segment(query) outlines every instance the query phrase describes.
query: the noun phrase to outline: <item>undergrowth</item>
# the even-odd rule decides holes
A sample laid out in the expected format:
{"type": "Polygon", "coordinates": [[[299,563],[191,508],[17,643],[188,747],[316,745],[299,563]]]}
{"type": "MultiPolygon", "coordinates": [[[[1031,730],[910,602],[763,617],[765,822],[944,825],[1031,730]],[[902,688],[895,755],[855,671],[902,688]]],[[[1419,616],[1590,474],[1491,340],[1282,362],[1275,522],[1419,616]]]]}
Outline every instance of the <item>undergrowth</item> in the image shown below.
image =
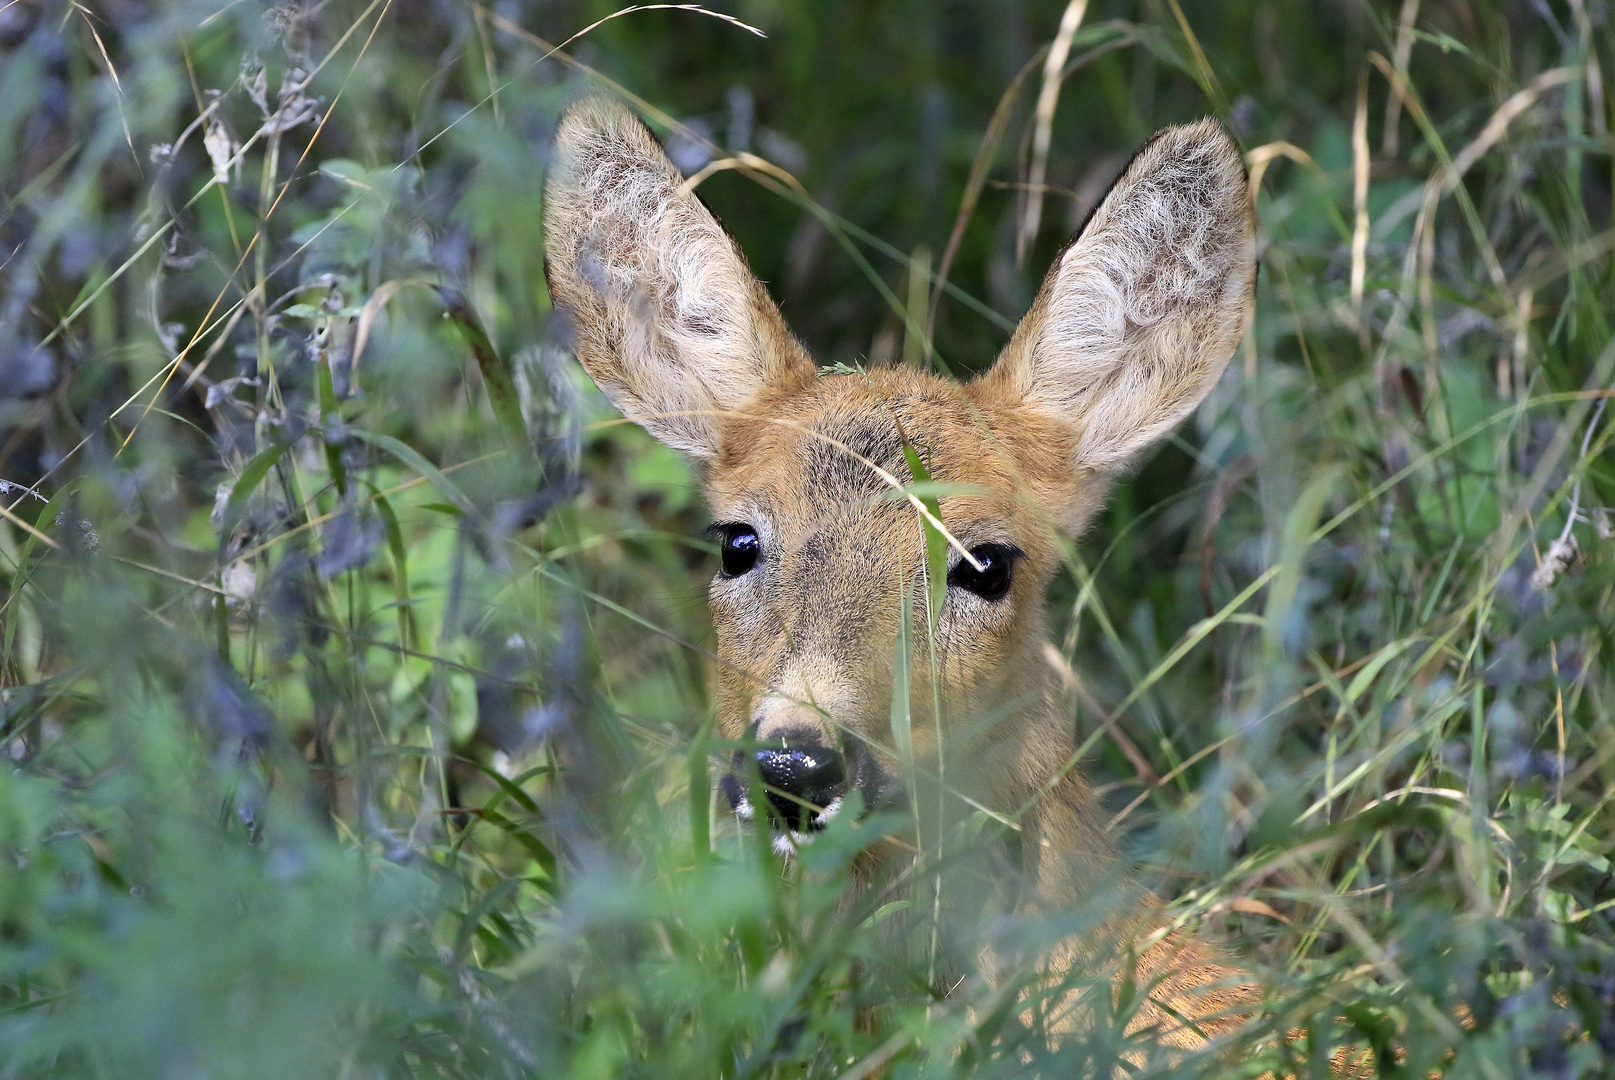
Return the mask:
{"type": "Polygon", "coordinates": [[[1591,1077],[1615,1072],[1615,676],[1615,461],[1611,137],[1615,37],[1606,0],[1093,2],[1061,40],[1062,3],[812,0],[628,13],[554,48],[614,9],[597,3],[13,1],[0,7],[0,865],[0,1068],[7,1076],[700,1076],[1325,1075],[1331,1046],[1372,1047],[1382,1075],[1591,1077]],[[1075,1038],[1049,1040],[1032,981],[937,980],[923,919],[894,919],[904,900],[850,889],[854,859],[898,821],[847,816],[786,864],[713,797],[731,750],[711,732],[704,582],[715,561],[687,466],[613,414],[566,351],[544,289],[541,194],[549,137],[565,103],[591,87],[633,99],[738,238],[821,363],[844,371],[906,361],[969,374],[991,362],[1053,255],[1140,142],[1159,125],[1216,113],[1247,149],[1262,224],[1256,324],[1198,418],[1122,486],[1051,597],[1085,761],[1131,857],[1179,918],[1211,923],[1263,982],[1269,1011],[1231,1044],[1185,1059],[1129,1052],[1126,993],[1075,1038]]]}

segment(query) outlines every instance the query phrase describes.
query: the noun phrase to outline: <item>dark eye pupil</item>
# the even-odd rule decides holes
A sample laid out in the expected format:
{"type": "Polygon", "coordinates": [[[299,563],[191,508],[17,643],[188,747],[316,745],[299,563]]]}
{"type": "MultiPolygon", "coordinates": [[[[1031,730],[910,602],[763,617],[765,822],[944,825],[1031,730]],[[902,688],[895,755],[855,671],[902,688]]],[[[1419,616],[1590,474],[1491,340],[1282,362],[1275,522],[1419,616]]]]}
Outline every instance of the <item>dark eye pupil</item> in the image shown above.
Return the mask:
{"type": "Polygon", "coordinates": [[[949,584],[964,589],[990,601],[1000,599],[1008,592],[1012,579],[1015,550],[1005,545],[985,544],[972,548],[970,553],[981,566],[979,570],[961,557],[949,573],[949,584]]]}
{"type": "Polygon", "coordinates": [[[721,549],[721,567],[724,574],[732,577],[744,574],[754,566],[760,553],[760,541],[754,529],[745,525],[729,525],[724,528],[721,549]]]}

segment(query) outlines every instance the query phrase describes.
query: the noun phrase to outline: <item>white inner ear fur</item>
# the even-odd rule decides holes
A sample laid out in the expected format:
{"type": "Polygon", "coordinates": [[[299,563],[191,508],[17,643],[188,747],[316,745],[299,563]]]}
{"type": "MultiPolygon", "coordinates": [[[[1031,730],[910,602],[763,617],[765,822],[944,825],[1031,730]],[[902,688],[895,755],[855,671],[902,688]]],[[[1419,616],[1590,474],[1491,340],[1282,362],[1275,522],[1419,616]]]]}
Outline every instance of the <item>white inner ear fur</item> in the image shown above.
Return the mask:
{"type": "Polygon", "coordinates": [[[750,272],[741,253],[707,208],[692,194],[680,190],[683,179],[646,128],[618,102],[593,97],[575,104],[561,121],[547,191],[546,232],[550,286],[555,302],[570,318],[575,350],[587,370],[623,413],[672,447],[705,459],[717,453],[719,412],[741,409],[772,384],[812,371],[807,354],[788,333],[770,297],[750,272]]]}
{"type": "Polygon", "coordinates": [[[1217,122],[1210,120],[1165,130],[1143,149],[1099,206],[1080,238],[1064,251],[997,367],[1029,405],[1072,424],[1078,430],[1077,466],[1104,472],[1114,471],[1181,422],[1208,393],[1243,335],[1251,307],[1254,276],[1253,221],[1239,152],[1217,122]]]}

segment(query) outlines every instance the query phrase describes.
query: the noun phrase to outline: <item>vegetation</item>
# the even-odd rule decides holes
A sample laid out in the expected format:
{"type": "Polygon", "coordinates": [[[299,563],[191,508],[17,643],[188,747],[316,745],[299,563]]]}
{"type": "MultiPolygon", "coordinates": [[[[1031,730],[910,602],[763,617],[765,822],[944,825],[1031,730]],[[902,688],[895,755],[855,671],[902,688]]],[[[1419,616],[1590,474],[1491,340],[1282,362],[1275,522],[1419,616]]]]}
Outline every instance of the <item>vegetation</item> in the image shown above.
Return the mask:
{"type": "Polygon", "coordinates": [[[1327,1074],[1331,1046],[1375,1047],[1377,1074],[1580,1077],[1615,1074],[1615,522],[1612,174],[1615,37],[1606,0],[1221,1],[759,0],[623,14],[554,49],[615,7],[583,2],[13,0],[0,5],[0,801],[0,1072],[7,1076],[909,1076],[1327,1074]],[[989,364],[1053,256],[1133,150],[1159,125],[1216,113],[1248,149],[1263,227],[1259,311],[1245,347],[1196,421],[1123,486],[1055,589],[1059,647],[1082,682],[1071,712],[1129,855],[1180,917],[1217,926],[1264,982],[1269,1010],[1236,1043],[1185,1058],[1127,1053],[1128,996],[1089,995],[1101,1013],[1083,1037],[1050,1043],[1036,981],[939,983],[925,915],[896,918],[902,896],[847,900],[852,859],[898,821],[847,817],[788,864],[732,822],[712,788],[732,749],[711,734],[704,583],[715,562],[687,465],[614,415],[566,352],[543,282],[542,181],[550,131],[568,99],[601,85],[636,101],[743,246],[822,365],[933,364],[963,375],[989,364]]]}

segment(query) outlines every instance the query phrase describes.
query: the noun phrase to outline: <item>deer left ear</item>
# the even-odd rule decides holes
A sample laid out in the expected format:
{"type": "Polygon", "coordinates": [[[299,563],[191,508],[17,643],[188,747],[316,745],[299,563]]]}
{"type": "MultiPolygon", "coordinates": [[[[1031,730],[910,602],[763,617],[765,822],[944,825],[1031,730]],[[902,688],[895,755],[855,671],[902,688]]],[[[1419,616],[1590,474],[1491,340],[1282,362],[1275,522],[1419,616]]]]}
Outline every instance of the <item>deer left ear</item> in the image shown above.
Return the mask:
{"type": "Polygon", "coordinates": [[[1139,153],[1096,210],[1083,232],[1057,259],[1032,306],[998,361],[979,381],[984,390],[1058,422],[1074,432],[1074,470],[1112,474],[1180,423],[1211,390],[1244,333],[1253,309],[1255,276],[1254,219],[1241,157],[1230,137],[1215,120],[1160,131],[1139,153]]]}

